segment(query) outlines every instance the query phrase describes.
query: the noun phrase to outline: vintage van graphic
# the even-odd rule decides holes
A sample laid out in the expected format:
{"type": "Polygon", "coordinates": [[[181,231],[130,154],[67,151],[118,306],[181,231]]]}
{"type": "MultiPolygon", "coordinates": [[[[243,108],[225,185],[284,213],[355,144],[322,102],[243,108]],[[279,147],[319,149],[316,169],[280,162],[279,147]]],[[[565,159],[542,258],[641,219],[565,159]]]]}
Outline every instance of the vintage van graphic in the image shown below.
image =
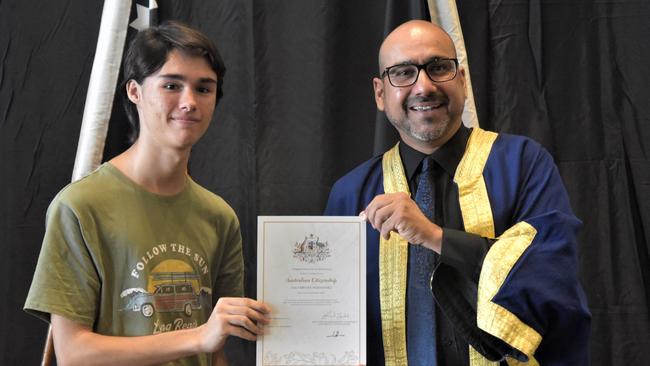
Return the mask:
{"type": "Polygon", "coordinates": [[[173,312],[182,313],[189,318],[195,310],[200,309],[206,304],[210,304],[211,289],[200,285],[200,276],[193,271],[186,271],[192,268],[184,262],[176,260],[168,260],[155,267],[148,279],[147,289],[139,288],[130,288],[123,291],[120,296],[127,299],[126,307],[122,310],[138,312],[148,318],[152,317],[156,312],[160,313],[173,312]],[[160,269],[176,269],[176,271],[164,271],[160,269]]]}

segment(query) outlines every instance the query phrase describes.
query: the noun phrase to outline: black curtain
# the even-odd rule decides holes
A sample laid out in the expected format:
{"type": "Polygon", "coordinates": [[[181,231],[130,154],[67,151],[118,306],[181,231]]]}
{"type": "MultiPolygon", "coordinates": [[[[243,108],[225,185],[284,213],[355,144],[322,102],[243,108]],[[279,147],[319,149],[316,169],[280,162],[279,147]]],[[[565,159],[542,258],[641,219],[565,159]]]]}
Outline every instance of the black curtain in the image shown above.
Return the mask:
{"type": "MultiPolygon", "coordinates": [[[[591,350],[593,365],[649,364],[650,341],[650,271],[648,238],[650,227],[649,100],[650,53],[645,40],[650,31],[650,5],[636,1],[467,0],[458,2],[481,126],[488,129],[531,136],[545,146],[556,158],[577,215],[585,222],[579,242],[580,272],[593,315],[591,350]]],[[[180,19],[201,29],[217,42],[228,68],[224,86],[225,96],[218,106],[210,130],[192,153],[190,172],[197,181],[226,199],[238,213],[244,238],[247,295],[255,297],[256,215],[320,215],[332,183],[348,170],[371,156],[375,145],[393,143],[396,135],[374,140],[387,126],[376,125],[371,79],[377,72],[377,52],[385,31],[398,23],[392,15],[402,16],[422,2],[321,0],[215,1],[160,0],[159,20],[180,19]]],[[[0,218],[0,293],[6,294],[0,304],[0,364],[37,364],[47,325],[21,312],[41,244],[45,211],[54,194],[69,183],[103,4],[91,1],[41,2],[30,0],[1,0],[0,5],[0,218]]],[[[126,125],[120,105],[115,104],[104,159],[117,155],[126,147],[126,125]]],[[[254,364],[254,343],[232,340],[228,349],[234,365],[254,364]]]]}
{"type": "MultiPolygon", "coordinates": [[[[645,39],[650,32],[650,3],[635,1],[491,1],[487,1],[488,25],[488,48],[485,53],[487,89],[478,93],[487,96],[488,118],[480,124],[491,130],[527,135],[542,143],[553,155],[563,177],[576,215],[583,220],[584,226],[579,237],[579,270],[592,313],[591,358],[594,365],[650,364],[650,263],[650,109],[648,85],[650,81],[650,50],[645,39]]],[[[472,20],[464,17],[463,26],[472,20]]]]}

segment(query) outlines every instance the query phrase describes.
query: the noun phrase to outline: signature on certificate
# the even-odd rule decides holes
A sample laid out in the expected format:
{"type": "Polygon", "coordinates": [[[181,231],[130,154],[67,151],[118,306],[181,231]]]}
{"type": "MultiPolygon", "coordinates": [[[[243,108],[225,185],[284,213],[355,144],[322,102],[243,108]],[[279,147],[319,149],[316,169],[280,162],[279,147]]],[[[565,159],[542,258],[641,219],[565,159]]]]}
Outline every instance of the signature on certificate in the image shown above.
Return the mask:
{"type": "Polygon", "coordinates": [[[338,320],[345,319],[349,319],[350,317],[349,313],[344,312],[328,311],[321,316],[321,320],[330,320],[334,319],[338,320]]]}
{"type": "Polygon", "coordinates": [[[336,330],[331,333],[332,334],[325,336],[328,338],[344,337],[346,335],[337,330],[336,330]]]}

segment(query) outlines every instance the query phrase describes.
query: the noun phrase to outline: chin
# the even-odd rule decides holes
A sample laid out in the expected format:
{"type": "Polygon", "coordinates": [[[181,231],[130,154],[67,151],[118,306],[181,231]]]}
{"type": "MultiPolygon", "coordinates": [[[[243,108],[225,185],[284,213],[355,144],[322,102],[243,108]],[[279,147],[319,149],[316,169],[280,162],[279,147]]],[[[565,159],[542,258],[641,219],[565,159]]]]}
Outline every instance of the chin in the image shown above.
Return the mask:
{"type": "Polygon", "coordinates": [[[447,137],[452,137],[458,129],[462,123],[459,118],[458,121],[454,122],[449,120],[439,122],[431,127],[433,128],[424,129],[418,134],[423,138],[432,141],[447,137]]]}
{"type": "Polygon", "coordinates": [[[445,123],[443,126],[438,126],[431,128],[425,128],[418,131],[414,131],[412,130],[408,133],[414,138],[420,141],[425,142],[433,142],[443,137],[448,133],[449,129],[449,125],[445,123]]]}
{"type": "Polygon", "coordinates": [[[434,142],[439,139],[443,136],[443,133],[438,133],[438,131],[434,131],[436,132],[422,133],[410,133],[411,137],[421,142],[429,143],[434,142]]]}
{"type": "Polygon", "coordinates": [[[177,150],[185,150],[190,148],[194,146],[198,140],[198,139],[189,138],[186,138],[182,139],[177,139],[173,144],[177,150]]]}

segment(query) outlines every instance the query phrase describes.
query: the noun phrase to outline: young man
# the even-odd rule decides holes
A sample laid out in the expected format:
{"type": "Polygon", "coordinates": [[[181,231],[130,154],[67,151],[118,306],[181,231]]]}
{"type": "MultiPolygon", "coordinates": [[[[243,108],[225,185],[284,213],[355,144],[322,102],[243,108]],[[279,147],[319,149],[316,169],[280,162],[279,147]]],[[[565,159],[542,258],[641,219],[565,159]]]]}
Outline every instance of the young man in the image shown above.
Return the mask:
{"type": "Polygon", "coordinates": [[[137,34],[126,55],[124,68],[126,103],[135,141],[129,149],[84,178],[65,187],[56,197],[48,210],[46,233],[34,278],[25,306],[26,311],[51,321],[56,357],[60,365],[145,365],[172,362],[183,365],[226,364],[221,350],[229,334],[254,341],[269,318],[266,304],[240,297],[243,292],[243,264],[239,223],[233,210],[220,198],[195,183],[186,172],[192,146],[202,137],[209,125],[216,105],[221,95],[225,68],[216,48],[204,34],[178,23],[168,23],[137,34]]]}
{"type": "Polygon", "coordinates": [[[361,212],[368,220],[368,287],[368,365],[469,365],[513,361],[534,365],[587,365],[590,316],[584,295],[577,278],[575,236],[580,224],[571,211],[567,195],[551,156],[538,144],[527,138],[466,128],[460,122],[466,94],[465,71],[459,68],[453,41],[441,28],[424,21],[410,21],[396,28],[383,42],[379,55],[380,76],[373,79],[376,103],[399,132],[401,142],[387,152],[364,163],[339,180],[332,189],[326,212],[330,215],[355,215],[361,212]]]}

